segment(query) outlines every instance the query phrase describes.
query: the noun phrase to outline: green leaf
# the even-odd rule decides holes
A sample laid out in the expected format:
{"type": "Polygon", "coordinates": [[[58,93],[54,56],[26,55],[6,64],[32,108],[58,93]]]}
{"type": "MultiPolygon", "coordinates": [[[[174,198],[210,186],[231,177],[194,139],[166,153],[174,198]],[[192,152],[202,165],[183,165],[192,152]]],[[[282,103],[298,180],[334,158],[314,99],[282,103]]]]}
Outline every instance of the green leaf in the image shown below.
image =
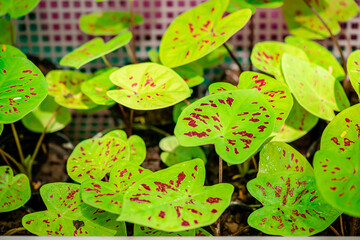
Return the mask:
{"type": "Polygon", "coordinates": [[[214,235],[212,235],[208,232],[202,228],[197,228],[199,229],[195,229],[195,236],[204,236],[211,237],[214,235]]]}
{"type": "Polygon", "coordinates": [[[102,179],[106,174],[110,172],[111,168],[116,162],[121,161],[129,161],[129,150],[126,142],[118,138],[114,138],[106,137],[107,138],[93,139],[88,139],[81,142],[77,145],[71,154],[67,162],[67,171],[70,177],[74,180],[80,183],[88,179],[102,179]]]}
{"type": "MultiPolygon", "coordinates": [[[[304,1],[285,0],[282,10],[289,30],[291,34],[300,37],[310,39],[323,39],[331,36],[321,21],[307,5],[304,1]]],[[[360,12],[357,3],[353,0],[318,0],[310,3],[313,8],[317,11],[320,16],[326,23],[334,35],[338,34],[341,28],[338,23],[338,21],[344,22],[354,17],[360,12]]]]}
{"type": "MultiPolygon", "coordinates": [[[[24,16],[32,11],[37,5],[40,1],[41,0],[12,0],[12,3],[8,12],[11,18],[18,18],[24,16]]],[[[10,0],[5,0],[8,1],[10,0]]]]}
{"type": "MultiPolygon", "coordinates": [[[[13,27],[13,38],[11,41],[11,22],[8,20],[4,18],[0,18],[0,29],[2,29],[2,33],[0,36],[0,43],[3,44],[12,44],[12,42],[15,42],[15,34],[16,36],[15,28],[15,24],[13,27]]],[[[1,5],[0,8],[0,16],[2,15],[1,12],[1,5]]],[[[6,2],[8,2],[7,0],[6,2]]],[[[4,2],[3,3],[4,5],[4,2]]]]}
{"type": "Polygon", "coordinates": [[[117,68],[111,68],[106,71],[99,74],[82,83],[81,86],[81,91],[86,95],[95,103],[101,105],[113,105],[115,102],[107,96],[106,92],[109,90],[113,90],[116,86],[112,83],[110,79],[110,75],[117,70],[119,69],[117,68]]]}
{"type": "Polygon", "coordinates": [[[0,58],[6,59],[4,58],[15,57],[22,57],[27,59],[26,55],[23,53],[17,48],[10,45],[3,44],[1,45],[0,58]]]}
{"type": "MultiPolygon", "coordinates": [[[[5,0],[0,0],[0,16],[2,16],[6,14],[6,12],[7,14],[11,6],[12,2],[13,1],[5,0]]],[[[6,20],[3,18],[1,18],[0,21],[2,20],[6,20]]]]}
{"type": "MultiPolygon", "coordinates": [[[[284,54],[282,62],[282,68],[286,82],[294,95],[299,104],[312,114],[320,118],[331,121],[335,115],[333,111],[340,111],[346,108],[342,105],[338,104],[337,100],[338,96],[346,96],[340,84],[328,71],[317,65],[303,61],[295,57],[288,54],[284,54]]],[[[345,102],[344,106],[351,106],[347,98],[342,98],[345,102]]]]}
{"type": "Polygon", "coordinates": [[[234,188],[232,185],[224,183],[206,187],[204,187],[205,173],[205,167],[202,159],[195,159],[193,160],[178,164],[163,170],[158,171],[147,176],[139,180],[129,189],[124,198],[123,210],[118,220],[122,221],[125,220],[132,223],[145,225],[149,227],[165,231],[181,231],[198,228],[215,222],[222,213],[229,205],[234,188]]]}
{"type": "Polygon", "coordinates": [[[41,211],[25,215],[22,220],[23,226],[29,231],[34,234],[42,236],[105,236],[126,235],[125,223],[116,221],[117,216],[98,209],[91,208],[83,203],[80,194],[80,185],[68,183],[52,183],[44,185],[40,188],[40,194],[47,208],[47,211],[41,211]],[[91,214],[91,220],[89,218],[91,214]]]}
{"type": "Polygon", "coordinates": [[[332,54],[332,53],[320,44],[313,41],[308,40],[291,36],[285,37],[285,42],[289,44],[297,47],[303,50],[306,54],[310,62],[314,63],[322,67],[328,71],[336,80],[340,81],[344,80],[345,76],[344,70],[337,60],[332,54]]]}
{"type": "Polygon", "coordinates": [[[222,45],[224,43],[247,23],[251,16],[251,11],[248,9],[241,10],[224,17],[223,16],[224,12],[227,8],[229,0],[211,0],[200,5],[180,15],[172,22],[162,38],[160,49],[160,58],[162,63],[169,67],[175,67],[187,64],[203,57],[222,45]]]}
{"type": "Polygon", "coordinates": [[[70,123],[72,119],[70,111],[66,108],[60,106],[55,102],[54,98],[48,95],[44,101],[35,109],[27,115],[21,120],[23,125],[29,130],[35,132],[42,133],[50,120],[51,119],[51,123],[47,129],[46,133],[50,133],[58,131],[64,128],[68,124],[70,123]],[[59,106],[60,107],[60,108],[54,118],[52,116],[59,106]]]}
{"type": "Polygon", "coordinates": [[[295,99],[294,104],[290,112],[290,113],[285,122],[278,134],[271,141],[291,142],[296,140],[307,134],[318,122],[318,118],[311,114],[302,107],[295,99]]]}
{"type": "Polygon", "coordinates": [[[274,76],[275,78],[283,83],[285,83],[282,73],[281,68],[281,64],[282,58],[285,53],[288,53],[294,56],[296,56],[300,59],[304,60],[308,60],[306,54],[300,49],[291,45],[279,42],[270,41],[266,41],[255,44],[254,48],[251,54],[251,61],[255,67],[265,72],[274,76]]]}
{"type": "Polygon", "coordinates": [[[175,135],[182,146],[196,146],[208,144],[215,144],[215,149],[218,155],[231,164],[237,164],[245,161],[255,153],[267,139],[273,131],[275,123],[275,113],[271,106],[261,95],[257,90],[235,90],[211,95],[203,98],[188,106],[181,114],[175,128],[175,135]]]}
{"type": "Polygon", "coordinates": [[[197,158],[203,159],[205,165],[207,161],[206,156],[202,149],[199,147],[186,147],[180,146],[176,137],[174,136],[170,136],[164,138],[160,140],[159,145],[160,149],[163,151],[160,156],[162,161],[168,166],[170,166],[197,158]]]}
{"type": "MultiPolygon", "coordinates": [[[[203,68],[211,68],[216,66],[219,65],[224,62],[226,58],[229,54],[227,50],[224,46],[221,46],[219,47],[203,57],[196,61],[196,63],[200,64],[202,67],[203,68]]],[[[230,50],[233,50],[233,46],[229,44],[227,44],[230,50]]]]}
{"type": "Polygon", "coordinates": [[[104,138],[107,137],[115,137],[119,138],[124,141],[127,141],[127,135],[125,131],[123,130],[113,130],[107,133],[103,136],[104,138]]]}
{"type": "MultiPolygon", "coordinates": [[[[173,119],[174,123],[177,123],[179,117],[181,113],[188,105],[188,104],[184,102],[180,102],[174,106],[173,111],[173,119]]],[[[199,99],[188,99],[189,102],[192,103],[198,100],[199,99]]]]}
{"type": "Polygon", "coordinates": [[[193,62],[188,64],[174,68],[173,70],[183,78],[186,83],[189,87],[194,87],[200,84],[204,81],[203,74],[204,76],[204,70],[202,65],[199,65],[201,64],[197,62],[193,62]]]}
{"type": "Polygon", "coordinates": [[[0,87],[0,123],[12,123],[18,121],[35,108],[44,100],[48,92],[47,84],[43,75],[39,69],[30,61],[22,57],[8,57],[4,58],[0,58],[0,80],[1,78],[0,87]]]}
{"type": "Polygon", "coordinates": [[[158,51],[151,49],[153,50],[148,51],[148,55],[151,62],[161,64],[158,51]]]}
{"type": "Polygon", "coordinates": [[[194,238],[195,234],[195,229],[188,230],[177,232],[167,232],[154,229],[149,227],[143,226],[136,224],[134,224],[134,236],[169,236],[167,237],[176,236],[187,236],[191,237],[192,235],[194,238]]]}
{"type": "Polygon", "coordinates": [[[68,70],[52,70],[46,75],[46,79],[49,85],[49,95],[53,96],[56,102],[60,105],[68,108],[79,109],[88,109],[95,108],[97,105],[88,97],[81,91],[81,84],[89,79],[91,75],[79,72],[72,71],[68,70]]]}
{"type": "Polygon", "coordinates": [[[256,11],[256,7],[247,1],[243,0],[230,0],[229,5],[227,11],[232,13],[242,9],[246,9],[246,8],[251,10],[251,11],[253,15],[256,11]]]}
{"type": "Polygon", "coordinates": [[[4,125],[2,124],[0,124],[0,136],[2,132],[3,131],[4,125]]]}
{"type": "Polygon", "coordinates": [[[246,8],[252,9],[251,10],[254,15],[256,8],[276,8],[282,6],[284,0],[230,0],[230,5],[228,11],[229,9],[231,13],[237,9],[241,9],[246,8]]]}
{"type": "MultiPolygon", "coordinates": [[[[119,34],[127,29],[131,24],[131,18],[129,12],[120,12],[115,11],[111,12],[97,12],[81,16],[79,24],[80,30],[87,34],[94,35],[115,35],[119,34]]],[[[134,14],[134,23],[135,25],[139,24],[143,22],[143,18],[138,14],[134,14]]]]}
{"type": "Polygon", "coordinates": [[[360,61],[360,50],[355,50],[357,51],[352,52],[349,57],[347,63],[347,67],[350,80],[353,87],[358,96],[360,97],[360,65],[359,67],[360,61]]]}
{"type": "Polygon", "coordinates": [[[163,108],[171,106],[189,97],[190,95],[190,90],[182,78],[169,68],[155,63],[139,63],[141,64],[136,64],[125,66],[110,75],[111,82],[123,89],[107,91],[108,96],[124,106],[137,110],[150,110],[163,108]]]}
{"type": "Polygon", "coordinates": [[[15,177],[12,170],[9,166],[0,166],[0,212],[8,212],[19,208],[25,204],[29,200],[31,196],[31,192],[30,185],[28,177],[24,174],[17,174],[15,177]]]}
{"type": "Polygon", "coordinates": [[[105,43],[103,39],[99,37],[92,40],[82,45],[73,51],[62,58],[59,65],[75,67],[77,69],[93,60],[106,55],[127,44],[131,40],[132,36],[131,32],[126,31],[111,39],[109,42],[105,43]]]}

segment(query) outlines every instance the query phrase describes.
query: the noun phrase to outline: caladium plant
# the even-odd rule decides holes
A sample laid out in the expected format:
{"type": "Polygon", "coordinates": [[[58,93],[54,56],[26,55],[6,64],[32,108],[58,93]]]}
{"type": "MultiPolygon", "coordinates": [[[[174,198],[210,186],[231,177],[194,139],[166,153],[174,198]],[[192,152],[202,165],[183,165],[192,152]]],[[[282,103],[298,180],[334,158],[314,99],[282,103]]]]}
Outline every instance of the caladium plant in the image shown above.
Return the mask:
{"type": "Polygon", "coordinates": [[[275,8],[279,7],[283,5],[284,0],[230,0],[228,11],[232,12],[237,10],[246,8],[250,9],[254,14],[256,9],[257,8],[275,8]]]}
{"type": "Polygon", "coordinates": [[[37,5],[40,1],[41,0],[10,0],[12,1],[5,0],[1,0],[0,3],[0,16],[4,15],[5,13],[9,14],[11,18],[18,18],[23,16],[27,14],[33,10],[37,5]]]}
{"type": "Polygon", "coordinates": [[[169,237],[174,236],[172,237],[179,236],[205,236],[213,236],[205,230],[201,228],[188,230],[179,232],[166,232],[158,230],[148,227],[135,224],[134,227],[134,236],[164,236],[169,237]]]}
{"type": "Polygon", "coordinates": [[[360,76],[360,65],[359,67],[360,61],[360,50],[355,50],[357,51],[352,52],[349,57],[347,63],[347,67],[350,80],[353,87],[356,93],[360,96],[360,80],[359,82],[360,76]]]}

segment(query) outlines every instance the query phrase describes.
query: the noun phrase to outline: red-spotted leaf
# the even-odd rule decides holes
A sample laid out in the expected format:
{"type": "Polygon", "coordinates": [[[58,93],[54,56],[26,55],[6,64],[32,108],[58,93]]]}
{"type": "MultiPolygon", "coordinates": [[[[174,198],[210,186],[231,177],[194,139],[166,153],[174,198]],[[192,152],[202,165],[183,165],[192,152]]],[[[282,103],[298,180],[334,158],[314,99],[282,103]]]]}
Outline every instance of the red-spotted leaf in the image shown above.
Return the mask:
{"type": "MultiPolygon", "coordinates": [[[[0,43],[3,44],[11,44],[16,41],[15,40],[16,35],[15,32],[15,25],[12,26],[9,20],[8,20],[4,18],[0,18],[0,29],[2,29],[2,33],[0,35],[0,43]],[[13,34],[11,34],[11,26],[13,29],[13,34]],[[14,39],[11,39],[12,38],[14,39]]],[[[1,14],[1,5],[0,7],[0,16],[1,14]]],[[[0,2],[1,4],[1,0],[0,2]]],[[[6,2],[8,2],[7,0],[6,2]]],[[[4,1],[3,2],[4,4],[4,1]]]]}
{"type": "MultiPolygon", "coordinates": [[[[96,12],[89,14],[85,15],[81,15],[79,24],[80,30],[87,34],[94,35],[115,35],[119,34],[127,29],[131,24],[131,18],[129,12],[96,12]]],[[[143,18],[138,14],[134,14],[134,24],[139,24],[143,22],[143,18]]]]}
{"type": "Polygon", "coordinates": [[[103,137],[115,137],[119,138],[124,141],[127,141],[127,135],[125,131],[123,130],[113,130],[109,132],[104,135],[103,137]]]}
{"type": "MultiPolygon", "coordinates": [[[[289,30],[291,34],[300,37],[310,39],[323,39],[331,36],[326,28],[322,22],[304,1],[285,0],[282,10],[289,30]]],[[[326,23],[334,35],[338,34],[341,29],[337,21],[346,21],[354,17],[360,12],[357,3],[353,0],[318,0],[316,1],[308,1],[313,8],[317,11],[320,16],[326,23]]]]}
{"type": "Polygon", "coordinates": [[[315,177],[310,174],[283,171],[269,174],[262,175],[248,182],[247,187],[251,195],[260,201],[264,206],[251,214],[248,219],[249,225],[267,234],[287,236],[306,236],[313,235],[326,229],[341,213],[329,205],[321,196],[316,186],[315,177]]]}
{"type": "Polygon", "coordinates": [[[143,225],[164,231],[182,231],[192,229],[211,224],[217,220],[224,210],[228,207],[234,187],[232,185],[224,183],[206,187],[204,187],[205,173],[205,168],[203,160],[198,159],[178,164],[163,170],[158,171],[147,176],[139,180],[129,189],[124,198],[123,210],[118,220],[130,222],[143,225]]]}
{"type": "MultiPolygon", "coordinates": [[[[31,192],[30,185],[28,177],[24,174],[19,174],[14,176],[13,172],[11,168],[7,166],[0,166],[0,212],[6,212],[14,210],[19,208],[25,204],[29,200],[31,196],[31,192]]],[[[2,130],[0,129],[0,135],[2,130]]]]}
{"type": "Polygon", "coordinates": [[[195,229],[195,236],[202,236],[211,237],[214,235],[212,235],[208,232],[202,228],[197,228],[199,229],[195,229]]]}
{"type": "Polygon", "coordinates": [[[126,32],[120,34],[109,41],[105,44],[102,38],[96,38],[82,45],[73,51],[62,58],[59,65],[75,67],[77,69],[93,60],[106,55],[127,44],[131,40],[132,36],[131,32],[126,31],[126,32]]]}
{"type": "Polygon", "coordinates": [[[85,181],[81,184],[81,191],[82,197],[85,203],[94,207],[116,214],[120,215],[122,211],[124,198],[124,194],[126,194],[127,190],[140,179],[152,173],[149,170],[142,168],[135,164],[128,162],[118,162],[112,169],[110,174],[110,178],[109,182],[105,182],[98,180],[94,180],[90,179],[85,181]]]}
{"type": "Polygon", "coordinates": [[[286,53],[296,56],[300,59],[304,60],[308,60],[306,54],[300,49],[289,44],[278,42],[269,41],[265,42],[261,42],[256,44],[251,54],[251,61],[254,65],[254,66],[263,71],[274,76],[278,80],[285,83],[282,73],[281,68],[281,63],[283,55],[286,53]]]}
{"type": "Polygon", "coordinates": [[[189,97],[190,95],[190,89],[182,78],[172,70],[170,68],[154,63],[142,63],[125,66],[111,74],[110,78],[113,83],[123,89],[107,91],[108,96],[117,102],[132,109],[141,110],[150,110],[163,108],[171,106],[189,97]]]}
{"type": "Polygon", "coordinates": [[[300,60],[299,58],[292,56],[288,54],[284,54],[282,61],[282,69],[286,82],[294,95],[299,104],[312,114],[320,118],[331,121],[335,115],[333,111],[339,111],[345,109],[345,106],[350,106],[343,89],[335,79],[328,71],[321,67],[312,63],[300,60]],[[345,104],[340,104],[339,95],[344,103],[345,104]]]}
{"type": "Polygon", "coordinates": [[[200,58],[208,54],[220,46],[245,25],[251,16],[251,11],[248,9],[241,10],[224,17],[223,15],[228,6],[229,0],[211,0],[200,5],[178,16],[171,24],[163,36],[160,47],[160,58],[162,63],[169,67],[175,67],[187,64],[200,58]]]}
{"type": "Polygon", "coordinates": [[[29,130],[35,132],[42,133],[47,125],[48,125],[46,133],[50,133],[58,131],[64,128],[68,124],[70,123],[72,119],[70,111],[66,108],[58,105],[54,100],[49,94],[44,101],[35,109],[24,117],[21,121],[24,126],[29,130]],[[56,110],[57,110],[55,117],[52,117],[56,110]],[[48,124],[51,119],[50,126],[48,124]],[[56,109],[60,108],[59,110],[56,109]]]}
{"type": "Polygon", "coordinates": [[[67,170],[70,177],[74,180],[80,183],[88,179],[102,179],[106,174],[110,172],[112,167],[116,162],[121,161],[129,161],[129,150],[126,142],[118,138],[114,138],[106,137],[107,138],[93,139],[88,139],[81,142],[76,146],[74,150],[71,154],[67,162],[67,170]]]}
{"type": "Polygon", "coordinates": [[[359,139],[360,135],[360,104],[357,104],[339,113],[328,125],[325,129],[322,135],[320,149],[326,151],[334,152],[336,153],[343,154],[347,157],[351,156],[351,150],[355,142],[359,139]]]}
{"type": "Polygon", "coordinates": [[[11,123],[19,120],[39,105],[47,95],[48,91],[48,87],[45,78],[39,69],[30,61],[22,57],[8,57],[4,58],[0,58],[0,80],[1,78],[0,87],[0,123],[11,123]]]}
{"type": "Polygon", "coordinates": [[[294,103],[289,115],[286,120],[284,124],[277,135],[271,141],[291,142],[296,140],[307,134],[318,122],[318,118],[311,114],[302,107],[295,99],[294,103]]]}
{"type": "Polygon", "coordinates": [[[83,204],[80,194],[80,185],[67,183],[52,183],[44,185],[40,188],[40,194],[47,208],[47,211],[41,211],[25,215],[22,220],[23,226],[29,231],[34,234],[42,236],[113,236],[118,235],[122,236],[126,235],[125,223],[116,221],[117,216],[98,209],[91,208],[83,204]]]}
{"type": "Polygon", "coordinates": [[[0,45],[1,48],[0,53],[0,60],[1,58],[16,57],[20,57],[27,58],[26,55],[17,48],[10,45],[9,45],[4,44],[0,45]]]}
{"type": "Polygon", "coordinates": [[[134,236],[164,236],[169,237],[174,236],[172,237],[179,236],[185,236],[194,237],[195,235],[195,229],[188,230],[177,232],[167,232],[151,228],[151,227],[142,226],[137,224],[134,224],[134,236]]]}
{"type": "Polygon", "coordinates": [[[268,138],[274,129],[276,115],[272,107],[262,96],[262,94],[255,90],[235,90],[211,95],[203,98],[188,106],[181,114],[175,128],[175,134],[181,146],[197,146],[207,144],[215,144],[215,149],[219,156],[229,163],[234,164],[242,163],[257,152],[257,151],[268,138]]]}
{"type": "Polygon", "coordinates": [[[115,102],[106,95],[107,91],[110,90],[115,89],[116,86],[110,81],[110,75],[118,69],[119,68],[111,68],[106,71],[99,74],[82,83],[81,86],[81,91],[86,95],[95,103],[101,105],[113,105],[115,102]]]}
{"type": "MultiPolygon", "coordinates": [[[[180,102],[174,106],[173,109],[173,120],[176,124],[178,120],[178,118],[183,110],[188,106],[188,104],[184,102],[180,102]]],[[[198,100],[199,99],[188,99],[189,102],[192,103],[198,100]]]]}
{"type": "Polygon", "coordinates": [[[333,54],[320,44],[313,41],[308,40],[291,36],[285,37],[285,42],[301,49],[305,52],[310,62],[314,63],[322,67],[328,71],[336,80],[340,81],[344,80],[345,76],[344,70],[337,60],[333,55],[333,54]]]}
{"type": "Polygon", "coordinates": [[[49,85],[49,95],[53,96],[56,102],[60,105],[68,108],[79,109],[88,109],[95,108],[97,105],[87,96],[81,91],[81,84],[89,79],[91,75],[79,72],[72,71],[68,70],[52,70],[46,75],[46,79],[49,85]]]}
{"type": "Polygon", "coordinates": [[[360,98],[360,50],[355,50],[357,51],[352,52],[349,57],[347,63],[347,67],[350,80],[352,85],[354,89],[360,98]]]}
{"type": "MultiPolygon", "coordinates": [[[[27,14],[33,10],[37,5],[40,1],[41,0],[12,0],[12,2],[9,10],[8,13],[9,14],[11,18],[18,18],[23,16],[27,14]]],[[[10,0],[6,0],[4,1],[8,1],[10,0]]]]}
{"type": "Polygon", "coordinates": [[[160,156],[162,161],[168,166],[170,166],[197,158],[199,158],[203,160],[206,165],[207,160],[206,156],[202,149],[199,147],[186,147],[180,146],[176,137],[174,136],[164,137],[159,143],[159,148],[163,151],[160,156]]]}

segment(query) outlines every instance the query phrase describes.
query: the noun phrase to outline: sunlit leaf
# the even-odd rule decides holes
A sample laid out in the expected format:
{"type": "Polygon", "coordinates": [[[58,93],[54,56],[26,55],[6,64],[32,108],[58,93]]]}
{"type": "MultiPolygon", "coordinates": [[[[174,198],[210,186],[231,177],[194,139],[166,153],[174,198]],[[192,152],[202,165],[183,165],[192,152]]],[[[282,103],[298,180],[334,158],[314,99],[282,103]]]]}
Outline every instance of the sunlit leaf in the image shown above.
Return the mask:
{"type": "MultiPolygon", "coordinates": [[[[173,119],[174,123],[177,123],[178,119],[178,118],[183,110],[188,106],[188,104],[184,102],[180,102],[174,106],[173,111],[173,119]]],[[[189,102],[192,103],[198,100],[199,99],[188,99],[189,102]]]]}
{"type": "Polygon", "coordinates": [[[175,67],[189,63],[198,59],[208,54],[220,46],[245,25],[251,16],[251,11],[248,9],[241,10],[224,17],[223,16],[224,12],[227,8],[229,0],[211,0],[200,5],[180,15],[172,22],[162,38],[160,49],[160,58],[162,63],[169,67],[175,67]]]}
{"type": "Polygon", "coordinates": [[[113,130],[109,132],[104,135],[103,137],[115,137],[119,138],[124,141],[127,141],[127,135],[125,131],[123,130],[113,130]]]}
{"type": "Polygon", "coordinates": [[[143,226],[136,224],[134,224],[134,236],[168,236],[166,237],[177,236],[195,236],[195,229],[188,230],[177,232],[167,232],[154,229],[149,227],[143,226]]]}
{"type": "Polygon", "coordinates": [[[347,61],[347,67],[350,80],[353,87],[355,91],[358,95],[360,97],[360,54],[360,50],[355,50],[357,51],[352,52],[349,57],[347,61]]]}
{"type": "Polygon", "coordinates": [[[1,47],[0,54],[0,58],[4,58],[13,57],[20,57],[27,58],[25,54],[23,53],[17,48],[10,45],[3,44],[1,45],[0,46],[1,47]]]}
{"type": "MultiPolygon", "coordinates": [[[[41,0],[12,0],[8,14],[9,14],[11,18],[18,18],[23,16],[31,12],[37,5],[40,1],[41,0]]],[[[6,0],[4,1],[8,1],[10,0],[6,0]]]]}
{"type": "MultiPolygon", "coordinates": [[[[0,0],[0,16],[5,15],[7,13],[8,13],[9,10],[11,6],[12,2],[13,1],[5,0],[0,0]]],[[[1,20],[3,20],[3,18],[0,19],[1,20]]]]}

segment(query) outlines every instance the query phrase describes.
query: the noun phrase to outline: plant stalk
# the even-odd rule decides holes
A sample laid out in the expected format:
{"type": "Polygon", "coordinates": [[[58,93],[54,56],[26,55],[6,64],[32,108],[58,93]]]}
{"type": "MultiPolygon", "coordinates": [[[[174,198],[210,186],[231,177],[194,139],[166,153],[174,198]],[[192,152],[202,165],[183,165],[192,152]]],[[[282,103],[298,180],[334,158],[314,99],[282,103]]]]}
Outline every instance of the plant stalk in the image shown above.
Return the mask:
{"type": "Polygon", "coordinates": [[[28,174],[24,166],[15,160],[14,158],[4,151],[5,150],[0,149],[0,153],[1,155],[6,157],[12,161],[18,168],[20,171],[21,172],[27,175],[28,174]]]}
{"type": "Polygon", "coordinates": [[[337,230],[331,225],[329,227],[333,232],[336,236],[341,236],[337,230]]]}
{"type": "Polygon", "coordinates": [[[14,42],[14,27],[13,29],[14,26],[13,21],[10,17],[10,31],[11,43],[13,47],[15,43],[14,42]]]}
{"type": "Polygon", "coordinates": [[[254,156],[252,156],[252,160],[254,165],[254,168],[257,173],[258,169],[258,168],[256,160],[254,156]]]}
{"type": "Polygon", "coordinates": [[[236,64],[238,66],[240,74],[241,74],[243,70],[242,71],[242,67],[241,65],[236,58],[230,49],[225,42],[223,45],[226,49],[228,52],[230,56],[236,64]]]}
{"type": "Polygon", "coordinates": [[[108,68],[111,68],[112,66],[109,62],[105,56],[102,56],[102,59],[108,68]]]}
{"type": "Polygon", "coordinates": [[[16,228],[8,230],[7,232],[2,235],[5,236],[10,236],[16,234],[17,232],[24,231],[27,229],[23,227],[18,227],[20,228],[16,228]]]}
{"type": "Polygon", "coordinates": [[[128,134],[128,130],[130,127],[130,125],[127,118],[127,115],[124,108],[121,104],[118,104],[118,105],[120,108],[122,116],[124,121],[126,133],[128,134]]]}
{"type": "MultiPolygon", "coordinates": [[[[219,184],[223,182],[223,160],[219,155],[219,184]]],[[[221,236],[221,216],[220,216],[217,221],[217,225],[215,235],[217,236],[221,236]]]]}
{"type": "Polygon", "coordinates": [[[344,232],[343,221],[342,215],[341,213],[340,217],[339,221],[340,219],[340,224],[341,232],[342,236],[345,236],[344,232]]]}
{"type": "Polygon", "coordinates": [[[128,55],[130,59],[133,64],[137,63],[136,57],[134,55],[133,50],[132,50],[130,45],[128,44],[126,44],[125,47],[128,55]]]}
{"type": "Polygon", "coordinates": [[[132,134],[133,123],[134,115],[134,109],[131,109],[130,112],[129,128],[128,133],[129,138],[132,134]]]}
{"type": "Polygon", "coordinates": [[[25,162],[23,153],[20,142],[16,129],[14,123],[11,123],[11,127],[13,134],[16,144],[16,146],[18,150],[21,161],[22,164],[25,165],[25,162]]]}
{"type": "MultiPolygon", "coordinates": [[[[254,20],[253,16],[251,16],[249,24],[250,31],[250,35],[249,40],[250,40],[249,53],[249,59],[250,59],[254,45],[254,38],[255,40],[254,33],[254,20]]],[[[253,70],[253,66],[252,61],[250,61],[249,66],[249,70],[251,71],[253,70]]]]}

